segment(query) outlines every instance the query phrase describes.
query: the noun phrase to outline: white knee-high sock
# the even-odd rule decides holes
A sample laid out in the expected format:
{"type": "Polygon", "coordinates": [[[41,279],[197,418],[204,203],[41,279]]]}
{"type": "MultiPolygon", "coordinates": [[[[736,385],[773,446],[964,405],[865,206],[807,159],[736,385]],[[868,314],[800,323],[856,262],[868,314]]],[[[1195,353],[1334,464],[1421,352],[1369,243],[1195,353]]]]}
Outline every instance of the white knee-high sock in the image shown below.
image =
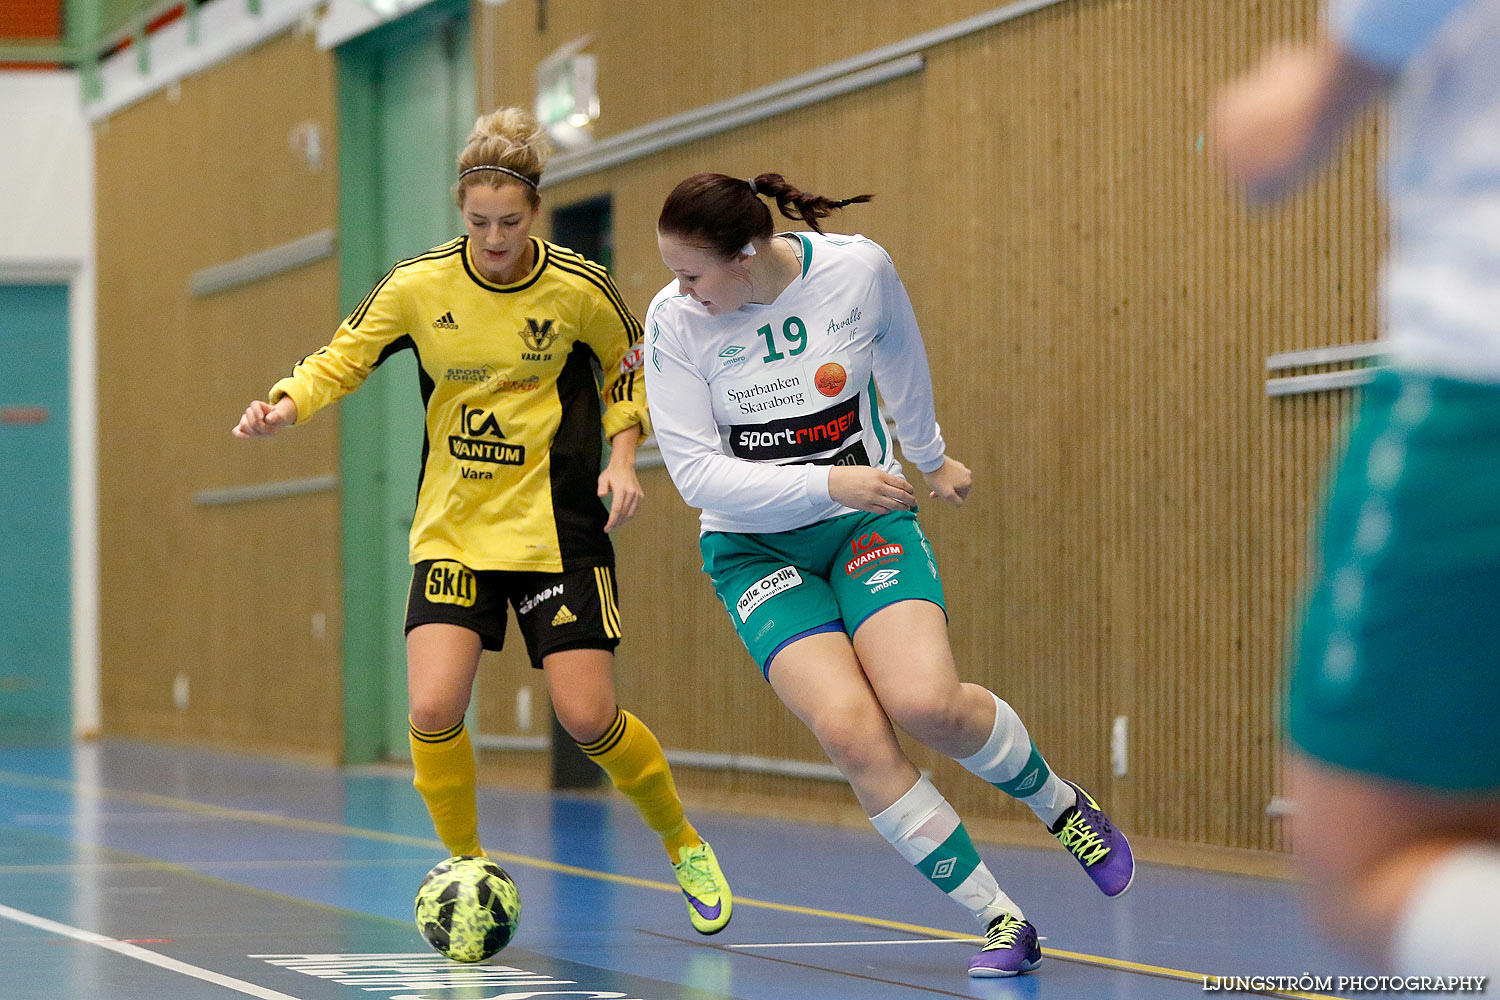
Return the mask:
{"type": "Polygon", "coordinates": [[[956,812],[931,782],[924,776],[895,803],[870,820],[885,839],[922,874],[973,915],[983,926],[1006,911],[1024,918],[1021,910],[999,887],[993,875],[979,858],[970,838],[956,812]]]}
{"type": "Polygon", "coordinates": [[[1408,901],[1398,921],[1392,944],[1391,959],[1397,973],[1409,976],[1488,976],[1491,981],[1500,981],[1500,847],[1475,845],[1456,849],[1434,866],[1408,901]]]}
{"type": "Polygon", "coordinates": [[[1034,745],[1024,724],[1012,707],[990,692],[996,707],[995,721],[989,739],[975,754],[957,761],[960,765],[1029,807],[1051,829],[1061,816],[1077,802],[1074,789],[1052,772],[1034,745]]]}

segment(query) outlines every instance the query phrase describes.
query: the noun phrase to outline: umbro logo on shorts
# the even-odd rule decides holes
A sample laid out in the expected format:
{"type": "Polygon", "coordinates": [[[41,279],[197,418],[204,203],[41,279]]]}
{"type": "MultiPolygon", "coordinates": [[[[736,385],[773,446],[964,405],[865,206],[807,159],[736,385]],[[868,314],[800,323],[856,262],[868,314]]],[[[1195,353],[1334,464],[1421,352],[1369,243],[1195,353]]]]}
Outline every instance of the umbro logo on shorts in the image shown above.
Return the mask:
{"type": "Polygon", "coordinates": [[[869,588],[872,594],[896,585],[900,570],[892,569],[881,569],[863,581],[869,588]]]}

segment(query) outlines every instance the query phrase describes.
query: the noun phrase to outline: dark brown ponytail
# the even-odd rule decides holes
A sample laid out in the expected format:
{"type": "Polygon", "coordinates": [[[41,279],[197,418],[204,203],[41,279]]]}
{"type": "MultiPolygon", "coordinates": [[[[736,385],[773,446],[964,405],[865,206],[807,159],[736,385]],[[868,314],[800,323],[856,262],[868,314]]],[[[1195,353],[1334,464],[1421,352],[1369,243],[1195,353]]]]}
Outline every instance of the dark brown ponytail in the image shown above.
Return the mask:
{"type": "Polygon", "coordinates": [[[754,239],[768,239],[774,232],[772,214],[759,195],[774,199],[781,216],[804,223],[817,232],[822,232],[820,220],[846,205],[871,201],[873,194],[838,200],[804,192],[791,185],[778,173],[762,173],[751,179],[737,178],[722,174],[700,173],[681,182],[666,199],[658,220],[658,231],[700,244],[728,260],[754,239]]]}

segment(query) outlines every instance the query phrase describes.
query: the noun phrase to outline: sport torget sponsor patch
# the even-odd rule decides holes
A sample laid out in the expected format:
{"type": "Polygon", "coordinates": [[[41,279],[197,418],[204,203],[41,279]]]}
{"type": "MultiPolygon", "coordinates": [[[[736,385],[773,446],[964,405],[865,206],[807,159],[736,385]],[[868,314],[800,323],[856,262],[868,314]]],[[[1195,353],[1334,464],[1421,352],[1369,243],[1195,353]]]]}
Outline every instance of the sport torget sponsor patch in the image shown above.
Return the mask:
{"type": "Polygon", "coordinates": [[[854,575],[872,565],[882,565],[903,555],[903,549],[900,544],[887,542],[877,533],[873,532],[854,539],[851,543],[853,558],[848,561],[845,568],[846,575],[854,575]]]}
{"type": "Polygon", "coordinates": [[[484,383],[496,377],[495,370],[486,364],[458,367],[449,367],[445,372],[444,377],[445,381],[464,383],[484,383]]]}
{"type": "Polygon", "coordinates": [[[862,431],[859,415],[859,395],[816,413],[750,425],[732,425],[729,429],[729,441],[732,454],[739,458],[759,461],[792,458],[807,458],[838,448],[862,431]]]}
{"type": "Polygon", "coordinates": [[[799,572],[795,567],[786,566],[764,577],[743,592],[736,602],[736,611],[742,623],[746,622],[756,609],[769,598],[801,585],[803,581],[799,572]]]}

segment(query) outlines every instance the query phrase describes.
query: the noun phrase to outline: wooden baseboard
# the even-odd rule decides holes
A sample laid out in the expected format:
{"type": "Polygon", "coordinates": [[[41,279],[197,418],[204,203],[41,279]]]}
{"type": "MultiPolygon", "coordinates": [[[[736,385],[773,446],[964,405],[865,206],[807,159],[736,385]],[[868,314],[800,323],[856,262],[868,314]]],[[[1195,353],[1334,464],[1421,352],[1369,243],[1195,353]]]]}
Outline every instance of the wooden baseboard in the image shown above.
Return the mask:
{"type": "MultiPolygon", "coordinates": [[[[845,784],[782,778],[787,794],[770,794],[738,788],[726,789],[721,775],[698,772],[691,768],[674,768],[674,778],[690,810],[711,810],[730,814],[813,823],[852,829],[870,829],[869,821],[845,784]]],[[[1293,860],[1288,854],[1213,845],[1184,843],[1136,836],[1131,838],[1132,850],[1140,861],[1215,872],[1290,880],[1295,876],[1293,860]]],[[[480,780],[485,783],[530,790],[546,790],[550,768],[545,754],[488,750],[481,753],[480,780]]],[[[974,840],[984,843],[1056,849],[1056,841],[1036,822],[965,817],[965,824],[974,840]]],[[[598,791],[575,793],[590,796],[614,794],[607,786],[598,791]]]]}

